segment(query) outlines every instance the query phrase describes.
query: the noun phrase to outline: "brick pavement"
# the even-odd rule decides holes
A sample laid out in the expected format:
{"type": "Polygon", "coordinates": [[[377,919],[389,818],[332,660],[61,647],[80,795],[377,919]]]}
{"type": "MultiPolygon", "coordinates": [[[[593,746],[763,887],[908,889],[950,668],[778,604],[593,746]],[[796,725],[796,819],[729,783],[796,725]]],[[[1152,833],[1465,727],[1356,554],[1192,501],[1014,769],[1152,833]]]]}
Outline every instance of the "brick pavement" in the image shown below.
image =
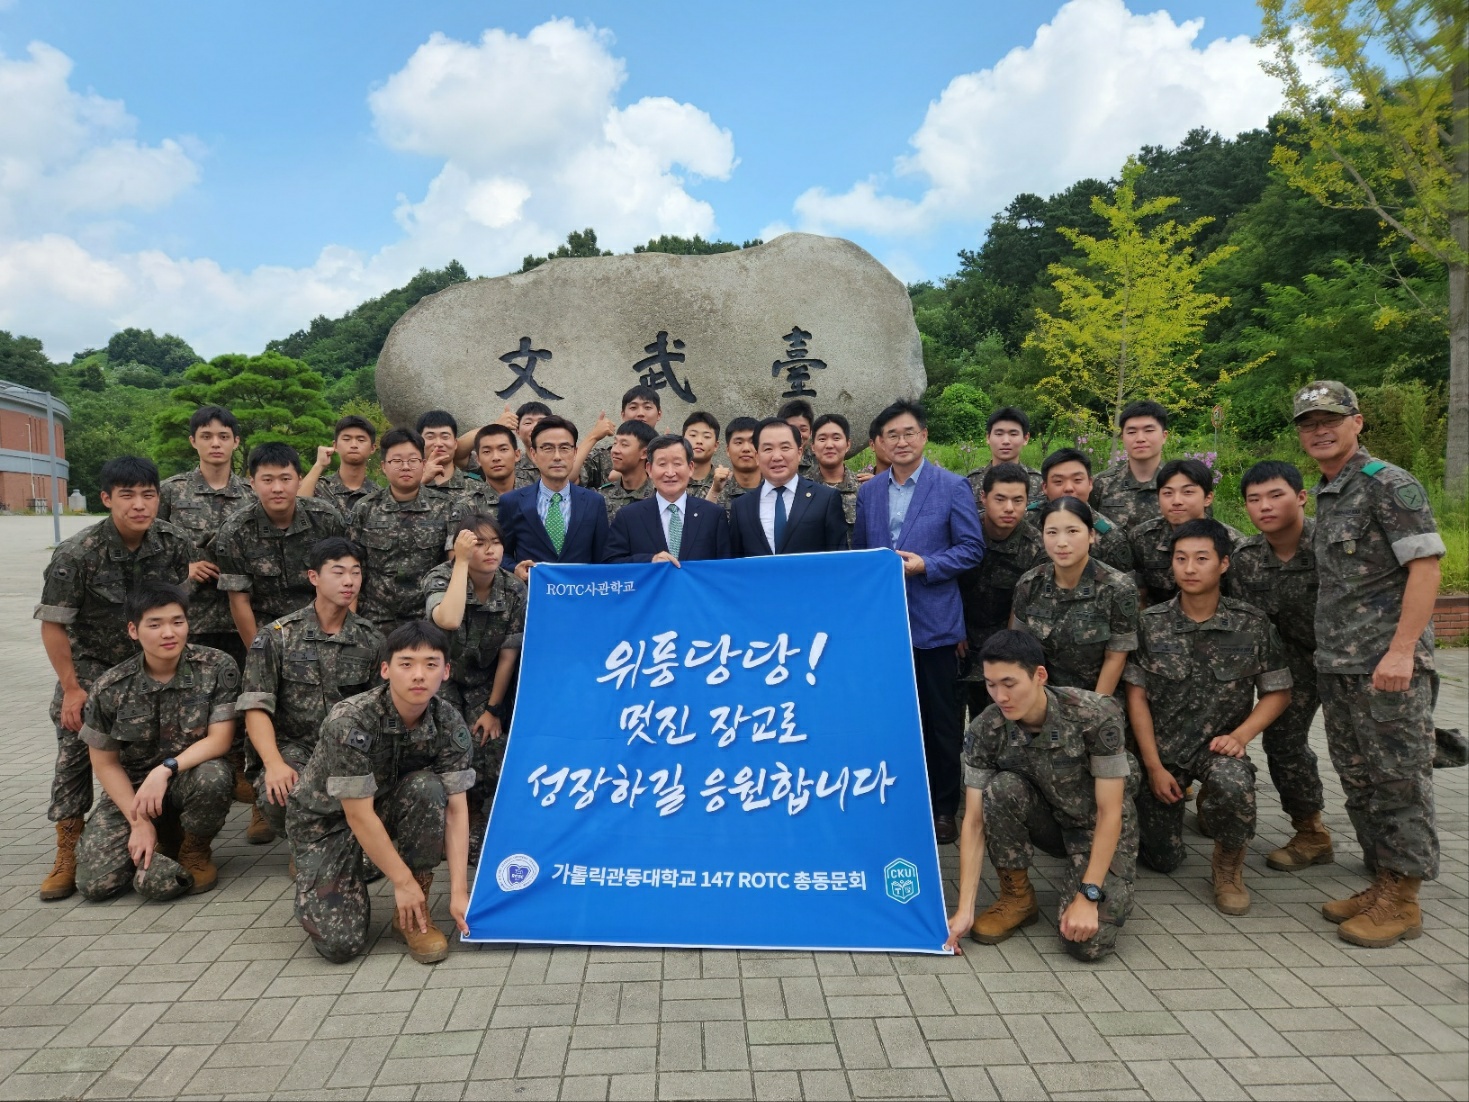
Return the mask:
{"type": "MultiPolygon", "coordinates": [[[[1113,959],[1092,967],[1072,962],[1056,945],[1046,863],[1038,871],[1045,921],[998,947],[970,946],[962,958],[759,952],[459,947],[444,965],[418,966],[384,932],[388,907],[378,907],[371,953],[347,967],[322,963],[293,924],[283,848],[247,846],[245,808],[236,807],[219,844],[220,888],[170,904],[38,902],[35,890],[51,862],[53,831],[44,817],[54,740],[45,712],[53,681],[30,616],[48,553],[49,519],[0,518],[0,708],[14,719],[0,734],[0,839],[0,1097],[685,1099],[1000,1098],[1465,1098],[1469,1091],[1469,948],[1466,932],[1466,814],[1469,770],[1437,774],[1444,875],[1424,890],[1425,937],[1384,951],[1346,947],[1316,912],[1321,900],[1358,888],[1364,872],[1330,768],[1324,769],[1339,862],[1297,875],[1268,872],[1262,857],[1289,832],[1267,783],[1247,874],[1256,902],[1246,918],[1223,918],[1210,905],[1207,840],[1192,836],[1193,855],[1173,878],[1141,871],[1137,908],[1113,959]]],[[[1440,714],[1465,726],[1468,651],[1443,653],[1447,681],[1440,714]]],[[[950,847],[943,868],[953,878],[958,860],[950,847]]]]}

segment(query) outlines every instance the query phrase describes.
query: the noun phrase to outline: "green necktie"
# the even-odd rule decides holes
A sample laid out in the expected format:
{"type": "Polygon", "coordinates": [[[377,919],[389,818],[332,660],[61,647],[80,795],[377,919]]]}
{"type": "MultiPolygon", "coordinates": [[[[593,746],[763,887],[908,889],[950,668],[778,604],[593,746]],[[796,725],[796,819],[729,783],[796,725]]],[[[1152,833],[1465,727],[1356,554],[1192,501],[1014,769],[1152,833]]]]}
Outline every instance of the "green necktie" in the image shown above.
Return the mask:
{"type": "Polygon", "coordinates": [[[683,524],[677,504],[670,504],[668,508],[669,515],[668,522],[668,546],[671,554],[677,557],[680,551],[683,524]]]}
{"type": "Polygon", "coordinates": [[[565,538],[565,518],[561,508],[562,496],[559,492],[555,492],[551,495],[550,502],[545,521],[545,525],[548,535],[557,554],[561,553],[565,538]]]}

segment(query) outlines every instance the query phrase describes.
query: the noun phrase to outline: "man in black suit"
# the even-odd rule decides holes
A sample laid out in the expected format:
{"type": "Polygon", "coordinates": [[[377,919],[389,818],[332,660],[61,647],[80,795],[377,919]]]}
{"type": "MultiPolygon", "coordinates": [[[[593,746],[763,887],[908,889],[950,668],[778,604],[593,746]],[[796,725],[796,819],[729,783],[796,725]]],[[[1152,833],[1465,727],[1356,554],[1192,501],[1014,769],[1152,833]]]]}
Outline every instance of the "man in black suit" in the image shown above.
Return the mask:
{"type": "Polygon", "coordinates": [[[798,429],[782,419],[769,419],[761,422],[754,438],[762,479],[760,487],[735,499],[730,506],[731,547],[734,557],[846,550],[847,528],[840,495],[829,487],[799,476],[802,451],[798,429]]]}
{"type": "Polygon", "coordinates": [[[723,507],[687,493],[693,470],[693,449],[683,436],[662,435],[647,445],[647,471],[656,491],[651,497],[624,506],[617,514],[612,523],[604,562],[613,563],[673,562],[730,558],[729,530],[723,507]]]}
{"type": "Polygon", "coordinates": [[[540,473],[539,481],[505,494],[498,505],[506,563],[515,563],[515,576],[527,582],[531,566],[538,562],[565,563],[598,563],[603,560],[609,527],[605,502],[599,493],[569,483],[577,447],[577,427],[567,419],[553,415],[542,418],[531,431],[531,456],[540,473]]]}

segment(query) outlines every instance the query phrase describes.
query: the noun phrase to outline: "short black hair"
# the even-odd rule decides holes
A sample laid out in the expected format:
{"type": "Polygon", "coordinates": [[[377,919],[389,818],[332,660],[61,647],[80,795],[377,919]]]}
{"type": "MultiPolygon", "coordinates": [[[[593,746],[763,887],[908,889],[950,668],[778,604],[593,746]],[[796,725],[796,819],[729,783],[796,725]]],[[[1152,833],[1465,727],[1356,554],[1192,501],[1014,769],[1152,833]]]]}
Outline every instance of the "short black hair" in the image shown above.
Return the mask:
{"type": "Polygon", "coordinates": [[[706,411],[694,411],[685,420],[682,427],[684,431],[697,424],[702,424],[712,428],[717,441],[721,428],[720,423],[714,415],[706,411]]]}
{"type": "Polygon", "coordinates": [[[1242,495],[1250,486],[1261,484],[1278,479],[1284,480],[1294,491],[1299,492],[1304,489],[1304,480],[1302,474],[1294,464],[1279,460],[1263,460],[1255,464],[1245,472],[1241,479],[1240,488],[1242,495]]]}
{"type": "Polygon", "coordinates": [[[545,432],[557,429],[569,431],[574,444],[580,440],[576,425],[569,419],[552,414],[541,419],[531,431],[531,443],[534,447],[539,436],[545,432]]]}
{"type": "Polygon", "coordinates": [[[99,488],[102,493],[111,493],[115,487],[151,487],[157,489],[160,485],[160,478],[157,466],[151,459],[133,456],[124,456],[108,460],[103,464],[99,473],[99,488]]]}
{"type": "Polygon", "coordinates": [[[648,447],[659,435],[656,429],[645,422],[636,420],[628,420],[619,425],[615,435],[631,435],[638,439],[644,448],[648,447]]]}
{"type": "Polygon", "coordinates": [[[381,444],[381,453],[385,459],[390,449],[405,443],[411,445],[422,458],[425,452],[423,439],[415,430],[404,427],[397,427],[390,430],[384,434],[381,444]]]}
{"type": "Polygon", "coordinates": [[[1008,462],[989,466],[981,482],[981,487],[984,493],[988,494],[996,483],[1018,483],[1025,487],[1028,495],[1029,489],[1029,477],[1024,467],[1018,463],[1008,462]]]}
{"type": "Polygon", "coordinates": [[[868,432],[869,441],[877,437],[880,433],[881,426],[877,417],[875,417],[869,423],[868,432]]]}
{"type": "Polygon", "coordinates": [[[692,446],[686,438],[681,435],[669,434],[663,434],[658,436],[646,445],[646,461],[651,465],[657,452],[671,447],[678,446],[682,448],[687,459],[692,465],[693,459],[693,451],[692,446]]]}
{"type": "Polygon", "coordinates": [[[371,442],[375,443],[377,436],[376,426],[366,418],[359,415],[347,415],[340,418],[334,426],[334,440],[343,432],[350,429],[357,429],[365,432],[371,442]]]}
{"type": "Polygon", "coordinates": [[[760,423],[758,419],[748,416],[740,416],[732,419],[725,428],[725,440],[727,444],[735,434],[745,432],[754,433],[759,427],[760,423]]]}
{"type": "Polygon", "coordinates": [[[427,411],[418,418],[415,427],[416,431],[421,435],[426,428],[437,428],[446,427],[450,428],[456,438],[460,435],[457,421],[448,411],[436,409],[427,411]]]}
{"type": "Polygon", "coordinates": [[[815,415],[814,410],[810,402],[800,398],[796,398],[788,401],[780,406],[777,412],[777,419],[782,420],[798,416],[804,418],[808,424],[814,423],[815,415]]]}
{"type": "Polygon", "coordinates": [[[1123,428],[1129,420],[1136,418],[1151,418],[1157,421],[1162,428],[1167,429],[1169,414],[1165,407],[1153,400],[1136,400],[1124,407],[1118,417],[1118,428],[1123,428]]]}
{"type": "Polygon", "coordinates": [[[1029,436],[1031,432],[1029,418],[1025,412],[1014,406],[1006,406],[994,410],[989,416],[986,423],[986,433],[990,432],[999,422],[1013,422],[1020,426],[1024,435],[1029,436]]]}
{"type": "Polygon", "coordinates": [[[449,644],[447,635],[439,628],[428,620],[410,620],[399,625],[387,637],[383,651],[384,660],[389,662],[398,652],[425,649],[438,650],[447,662],[449,655],[449,644]]]}
{"type": "Polygon", "coordinates": [[[476,511],[464,515],[459,521],[455,530],[455,534],[466,531],[477,532],[483,528],[487,528],[503,541],[503,532],[496,516],[486,511],[476,511]]]}
{"type": "Polygon", "coordinates": [[[801,442],[799,431],[783,418],[777,417],[775,418],[766,418],[758,423],[753,436],[753,443],[758,450],[762,434],[766,429],[778,426],[791,433],[795,444],[799,447],[801,442]]]}
{"type": "Polygon", "coordinates": [[[926,414],[921,404],[915,401],[904,399],[900,399],[895,401],[878,413],[873,422],[874,435],[879,435],[889,422],[903,415],[910,415],[914,417],[920,429],[926,429],[928,424],[926,414]]]}
{"type": "Polygon", "coordinates": [[[502,435],[509,439],[514,450],[518,452],[520,445],[519,437],[513,430],[502,424],[495,422],[484,426],[477,431],[474,440],[473,450],[477,452],[482,441],[490,436],[502,435]]]}
{"type": "Polygon", "coordinates": [[[1214,486],[1214,476],[1210,468],[1201,461],[1193,458],[1181,458],[1167,461],[1157,470],[1156,483],[1160,490],[1168,481],[1181,474],[1189,481],[1197,485],[1207,494],[1212,493],[1214,486]]]}
{"type": "Polygon", "coordinates": [[[639,399],[648,401],[661,411],[661,398],[656,390],[650,386],[639,384],[628,389],[622,396],[620,408],[625,409],[630,402],[639,399]]]}
{"type": "Polygon", "coordinates": [[[215,421],[227,428],[238,438],[242,433],[238,419],[228,410],[218,405],[205,405],[200,407],[191,415],[189,423],[189,433],[191,437],[200,429],[215,421]]]}
{"type": "Polygon", "coordinates": [[[979,656],[981,663],[1009,663],[1017,665],[1024,669],[1027,675],[1033,677],[1037,669],[1045,665],[1044,648],[1039,640],[1027,631],[1016,629],[1001,629],[990,636],[981,648],[979,656]]]}
{"type": "Polygon", "coordinates": [[[289,467],[299,475],[303,472],[298,452],[291,445],[280,442],[267,442],[256,446],[251,451],[248,459],[247,468],[249,475],[253,477],[261,467],[289,467]]]}
{"type": "Polygon", "coordinates": [[[159,580],[145,580],[129,591],[124,602],[126,621],[130,624],[137,624],[148,611],[172,604],[180,604],[187,618],[190,604],[188,593],[183,587],[159,580]]]}
{"type": "Polygon", "coordinates": [[[1175,548],[1180,541],[1186,539],[1208,539],[1212,541],[1220,560],[1228,558],[1232,554],[1233,542],[1226,527],[1219,521],[1212,518],[1198,518],[1186,522],[1171,532],[1170,547],[1175,548]]]}
{"type": "Polygon", "coordinates": [[[1043,482],[1054,467],[1068,463],[1081,463],[1090,477],[1092,470],[1092,463],[1088,454],[1078,448],[1070,447],[1057,449],[1044,458],[1041,467],[1041,471],[1043,482]]]}
{"type": "Polygon", "coordinates": [[[366,562],[364,552],[357,543],[344,536],[332,536],[316,541],[309,550],[307,563],[310,570],[320,572],[327,562],[350,558],[354,559],[366,571],[366,562]]]}
{"type": "Polygon", "coordinates": [[[544,403],[537,401],[528,401],[517,408],[515,415],[518,420],[529,415],[537,415],[548,416],[552,414],[551,408],[544,403]]]}
{"type": "Polygon", "coordinates": [[[1055,512],[1068,512],[1078,517],[1088,530],[1094,530],[1094,515],[1089,505],[1077,498],[1069,495],[1048,501],[1039,508],[1036,522],[1039,530],[1044,531],[1044,525],[1047,518],[1055,512]]]}
{"type": "Polygon", "coordinates": [[[851,432],[849,420],[839,413],[828,412],[818,416],[812,425],[812,435],[827,425],[833,424],[840,428],[846,438],[851,440],[851,432]]]}

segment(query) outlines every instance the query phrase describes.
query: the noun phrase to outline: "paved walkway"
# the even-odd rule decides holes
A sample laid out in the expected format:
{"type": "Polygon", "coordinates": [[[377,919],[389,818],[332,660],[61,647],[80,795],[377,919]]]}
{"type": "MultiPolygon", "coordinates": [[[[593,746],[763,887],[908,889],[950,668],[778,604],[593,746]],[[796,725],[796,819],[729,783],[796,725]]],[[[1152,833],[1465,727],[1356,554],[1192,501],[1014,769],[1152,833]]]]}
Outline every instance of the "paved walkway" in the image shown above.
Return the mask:
{"type": "MultiPolygon", "coordinates": [[[[1384,951],[1353,950],[1318,915],[1320,901],[1360,887],[1364,872],[1330,768],[1324,769],[1340,862],[1298,875],[1267,872],[1262,856],[1289,832],[1267,783],[1248,871],[1255,907],[1246,918],[1226,919],[1212,909],[1205,839],[1174,878],[1141,872],[1137,909],[1114,958],[1096,967],[1076,964],[1059,951],[1052,923],[1054,892],[1041,882],[1045,921],[1000,947],[971,946],[960,959],[879,955],[462,947],[437,968],[414,964],[395,941],[381,936],[364,959],[343,967],[322,963],[293,922],[283,849],[245,844],[246,809],[236,807],[216,850],[223,872],[215,892],[165,905],[144,905],[131,896],[98,906],[74,899],[42,906],[35,893],[52,860],[53,832],[45,817],[54,738],[45,713],[53,683],[31,616],[50,542],[50,519],[0,518],[0,712],[13,718],[0,732],[5,772],[0,784],[0,1097],[688,1099],[695,1098],[1466,1098],[1469,1085],[1469,937],[1466,933],[1466,769],[1437,774],[1444,875],[1424,890],[1425,937],[1384,951]]],[[[1467,651],[1446,652],[1442,716],[1465,726],[1467,651]]],[[[955,877],[958,857],[948,848],[943,869],[955,877]]],[[[380,907],[373,933],[382,934],[388,907],[380,907]]]]}

